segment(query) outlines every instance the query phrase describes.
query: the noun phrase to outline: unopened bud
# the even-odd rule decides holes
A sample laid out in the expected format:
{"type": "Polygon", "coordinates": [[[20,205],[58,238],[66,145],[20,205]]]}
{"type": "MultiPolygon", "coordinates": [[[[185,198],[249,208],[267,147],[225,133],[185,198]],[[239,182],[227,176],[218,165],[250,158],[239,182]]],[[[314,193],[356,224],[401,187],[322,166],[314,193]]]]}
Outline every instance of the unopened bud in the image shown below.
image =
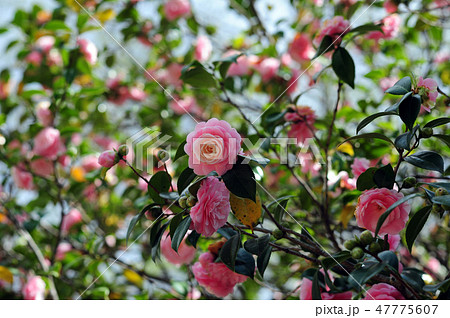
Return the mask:
{"type": "Polygon", "coordinates": [[[363,257],[364,256],[364,252],[360,247],[356,247],[352,249],[351,254],[352,258],[357,259],[359,259],[363,257]]]}
{"type": "Polygon", "coordinates": [[[187,198],[186,203],[188,207],[193,207],[196,203],[197,201],[195,197],[190,196],[190,197],[187,198]]]}
{"type": "Polygon", "coordinates": [[[284,234],[280,229],[276,229],[272,231],[272,234],[274,238],[278,240],[279,239],[283,238],[284,234]]]}
{"type": "Polygon", "coordinates": [[[377,242],[372,242],[369,247],[369,251],[376,254],[377,253],[378,253],[382,250],[380,244],[377,242]]]}
{"type": "Polygon", "coordinates": [[[127,146],[126,145],[123,145],[119,146],[118,150],[118,154],[122,157],[126,156],[128,154],[129,150],[127,146]]]}
{"type": "Polygon", "coordinates": [[[185,196],[183,196],[179,198],[178,201],[179,206],[184,209],[187,207],[187,197],[185,196]]]}
{"type": "Polygon", "coordinates": [[[415,177],[408,177],[403,180],[403,188],[407,189],[410,188],[414,187],[417,183],[417,181],[415,177]]]}
{"type": "Polygon", "coordinates": [[[360,239],[361,243],[365,245],[369,245],[370,244],[373,242],[373,236],[371,232],[369,231],[365,231],[361,234],[360,239]]]}
{"type": "Polygon", "coordinates": [[[351,250],[356,247],[357,243],[355,240],[349,240],[344,242],[344,246],[347,250],[351,250]]]}
{"type": "Polygon", "coordinates": [[[431,138],[429,137],[433,136],[433,129],[430,127],[426,127],[422,129],[420,133],[420,137],[425,138],[431,138]]]}

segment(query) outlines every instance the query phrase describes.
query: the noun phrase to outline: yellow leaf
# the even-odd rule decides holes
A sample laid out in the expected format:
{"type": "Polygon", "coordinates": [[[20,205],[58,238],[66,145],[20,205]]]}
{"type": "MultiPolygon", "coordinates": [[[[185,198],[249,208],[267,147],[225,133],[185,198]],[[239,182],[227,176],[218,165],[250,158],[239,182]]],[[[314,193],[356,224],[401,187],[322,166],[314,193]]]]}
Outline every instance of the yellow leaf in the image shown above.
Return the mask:
{"type": "Polygon", "coordinates": [[[343,208],[343,209],[340,215],[339,220],[343,225],[344,229],[345,227],[346,229],[349,222],[352,218],[354,214],[356,208],[354,205],[348,204],[343,208]]]}
{"type": "Polygon", "coordinates": [[[10,284],[14,283],[13,282],[13,275],[9,269],[3,266],[0,266],[0,280],[4,281],[10,284]]]}
{"type": "Polygon", "coordinates": [[[128,281],[140,287],[141,287],[143,282],[143,278],[140,275],[133,271],[128,269],[125,269],[123,273],[123,274],[128,281]]]}
{"type": "Polygon", "coordinates": [[[97,18],[102,24],[114,18],[115,16],[115,11],[112,9],[107,9],[99,12],[97,12],[96,16],[97,18]]]}
{"type": "Polygon", "coordinates": [[[257,192],[256,197],[256,203],[251,200],[246,198],[242,198],[230,193],[230,202],[232,210],[237,219],[243,224],[252,228],[257,224],[258,220],[261,216],[262,209],[260,196],[257,192]]]}
{"type": "Polygon", "coordinates": [[[354,150],[351,144],[347,142],[348,143],[341,144],[338,148],[337,146],[337,150],[341,152],[346,153],[351,156],[354,156],[354,150]]]}

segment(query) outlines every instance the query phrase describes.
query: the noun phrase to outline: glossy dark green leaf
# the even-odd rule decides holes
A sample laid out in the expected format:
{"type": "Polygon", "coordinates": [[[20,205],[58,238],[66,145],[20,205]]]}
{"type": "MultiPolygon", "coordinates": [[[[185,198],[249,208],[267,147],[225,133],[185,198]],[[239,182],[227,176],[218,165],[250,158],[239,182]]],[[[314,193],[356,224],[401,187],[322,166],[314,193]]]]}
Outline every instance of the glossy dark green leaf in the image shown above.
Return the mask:
{"type": "Polygon", "coordinates": [[[252,254],[259,256],[269,245],[270,237],[269,233],[260,237],[253,239],[248,239],[244,244],[244,246],[245,250],[252,254]]]}
{"type": "Polygon", "coordinates": [[[371,263],[367,265],[363,265],[363,266],[351,272],[350,275],[349,282],[357,288],[360,288],[360,286],[366,283],[369,279],[378,274],[386,267],[386,264],[384,263],[371,262],[371,263]]]}
{"type": "Polygon", "coordinates": [[[205,88],[209,88],[216,87],[217,85],[216,81],[212,74],[206,70],[204,66],[200,63],[198,61],[194,61],[194,62],[184,67],[180,78],[183,82],[190,85],[194,87],[205,88]]]}
{"type": "Polygon", "coordinates": [[[333,49],[333,38],[327,35],[325,36],[324,36],[318,48],[316,53],[312,59],[314,59],[329,51],[333,49]]]}
{"type": "Polygon", "coordinates": [[[450,123],[450,117],[441,117],[443,118],[438,118],[431,121],[427,123],[424,127],[428,127],[433,128],[442,125],[446,125],[444,124],[450,123]]]}
{"type": "Polygon", "coordinates": [[[319,281],[319,271],[316,271],[312,283],[312,300],[322,300],[321,293],[321,291],[319,281]]]}
{"type": "Polygon", "coordinates": [[[188,216],[180,222],[175,231],[173,235],[172,242],[171,247],[172,245],[172,249],[178,252],[178,248],[185,236],[189,228],[191,223],[191,219],[190,216],[188,216]]]}
{"type": "Polygon", "coordinates": [[[249,277],[253,279],[254,278],[255,268],[255,261],[252,255],[246,251],[242,248],[241,247],[238,251],[236,258],[235,265],[235,272],[249,277]]]}
{"type": "Polygon", "coordinates": [[[406,228],[405,234],[405,238],[408,248],[411,253],[412,247],[417,237],[423,228],[430,214],[431,210],[431,206],[426,206],[415,213],[411,218],[406,228]]]}
{"type": "Polygon", "coordinates": [[[411,78],[408,76],[401,79],[390,88],[385,91],[385,93],[387,93],[395,95],[404,95],[411,91],[411,78]]]}
{"type": "Polygon", "coordinates": [[[186,155],[186,152],[184,150],[184,146],[185,146],[187,142],[185,141],[183,141],[178,147],[174,158],[172,162],[174,162],[180,158],[186,155]]]}
{"type": "Polygon", "coordinates": [[[371,189],[375,187],[376,186],[375,182],[373,178],[375,173],[377,170],[377,168],[371,167],[373,168],[369,168],[358,177],[357,182],[357,190],[362,191],[371,189]]]}
{"type": "Polygon", "coordinates": [[[346,49],[342,47],[338,47],[334,52],[332,58],[332,67],[334,71],[339,78],[341,80],[346,83],[351,87],[354,88],[355,72],[355,66],[354,62],[352,58],[346,49]]]}
{"type": "Polygon", "coordinates": [[[438,153],[431,151],[421,151],[409,156],[405,158],[405,161],[417,167],[442,173],[444,173],[444,161],[442,157],[438,153]]]}
{"type": "Polygon", "coordinates": [[[450,195],[444,195],[442,196],[434,196],[432,200],[433,203],[449,206],[450,206],[450,195]]]}
{"type": "Polygon", "coordinates": [[[241,243],[241,239],[240,234],[236,234],[228,239],[225,243],[220,250],[220,252],[219,256],[221,261],[230,269],[234,271],[235,269],[235,263],[238,251],[240,247],[241,243]]]}
{"type": "Polygon", "coordinates": [[[449,147],[450,147],[450,135],[436,134],[434,134],[433,137],[437,138],[443,142],[449,147]]]}
{"type": "Polygon", "coordinates": [[[188,167],[186,167],[179,176],[179,177],[177,181],[177,189],[180,194],[193,182],[196,177],[196,175],[192,169],[188,167]]]}
{"type": "Polygon", "coordinates": [[[350,29],[347,34],[354,33],[360,34],[364,34],[368,32],[374,31],[378,31],[383,32],[381,25],[379,25],[370,23],[368,24],[360,25],[360,26],[350,29]]]}
{"type": "Polygon", "coordinates": [[[348,138],[340,144],[340,145],[346,142],[357,139],[378,139],[386,141],[395,146],[393,142],[389,138],[382,134],[378,133],[367,133],[363,134],[357,135],[348,138]]]}
{"type": "Polygon", "coordinates": [[[165,200],[164,199],[160,197],[159,193],[166,192],[170,189],[171,182],[171,178],[169,174],[167,172],[163,171],[159,171],[151,177],[148,186],[148,192],[150,196],[155,202],[156,203],[160,204],[164,204],[165,200]]]}
{"type": "Polygon", "coordinates": [[[257,268],[262,278],[267,267],[270,260],[271,255],[272,251],[272,246],[268,245],[260,255],[258,256],[257,261],[257,268]]]}
{"type": "Polygon", "coordinates": [[[192,246],[195,248],[196,248],[198,240],[201,236],[202,235],[198,233],[194,230],[188,235],[187,240],[187,242],[192,246]]]}
{"type": "Polygon", "coordinates": [[[329,269],[340,264],[351,257],[351,255],[349,251],[345,250],[334,254],[329,257],[324,258],[321,262],[324,269],[328,270],[329,269]]]}
{"type": "Polygon", "coordinates": [[[397,257],[395,253],[392,251],[383,251],[378,254],[378,257],[386,264],[397,271],[398,271],[398,266],[399,262],[397,257]]]}
{"type": "Polygon", "coordinates": [[[173,239],[175,231],[183,219],[183,213],[177,213],[170,221],[169,230],[169,234],[171,238],[172,239],[173,239]]]}
{"type": "Polygon", "coordinates": [[[412,130],[420,111],[420,108],[422,104],[422,100],[418,94],[411,94],[402,101],[398,107],[398,112],[402,120],[408,128],[410,130],[412,130]]]}
{"type": "Polygon", "coordinates": [[[146,206],[141,210],[139,214],[135,215],[131,220],[127,230],[126,237],[126,242],[128,245],[128,240],[132,232],[136,226],[137,224],[145,214],[148,211],[153,207],[157,205],[153,203],[146,206]]]}
{"type": "Polygon", "coordinates": [[[361,130],[369,124],[374,120],[380,117],[386,116],[397,115],[398,115],[396,112],[392,111],[384,111],[386,112],[382,112],[371,115],[362,120],[357,127],[356,133],[358,134],[360,130],[361,130]]]}
{"type": "Polygon", "coordinates": [[[392,189],[394,185],[395,181],[395,176],[394,171],[391,165],[389,164],[387,165],[382,167],[376,170],[373,176],[373,180],[379,189],[380,188],[385,188],[392,189]]]}
{"type": "Polygon", "coordinates": [[[250,199],[256,203],[256,181],[253,172],[251,168],[248,164],[241,164],[242,159],[238,158],[237,162],[233,166],[233,167],[222,176],[224,182],[228,190],[235,195],[242,198],[246,198],[250,199]]]}
{"type": "Polygon", "coordinates": [[[440,283],[432,285],[427,285],[423,287],[423,290],[429,292],[435,292],[438,290],[445,292],[450,288],[450,278],[449,278],[440,283]]]}

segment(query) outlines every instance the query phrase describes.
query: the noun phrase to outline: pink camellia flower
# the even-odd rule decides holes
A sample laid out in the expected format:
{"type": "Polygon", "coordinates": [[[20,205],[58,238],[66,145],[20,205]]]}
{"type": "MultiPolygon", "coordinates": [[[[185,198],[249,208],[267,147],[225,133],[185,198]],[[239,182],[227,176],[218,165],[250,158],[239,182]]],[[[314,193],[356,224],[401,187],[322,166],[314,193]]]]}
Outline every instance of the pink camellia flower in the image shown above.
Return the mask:
{"type": "Polygon", "coordinates": [[[167,231],[163,236],[161,243],[161,252],[167,261],[175,265],[187,264],[191,263],[195,256],[196,249],[192,246],[186,244],[186,237],[180,244],[178,249],[178,253],[174,251],[171,246],[172,242],[170,237],[167,231]]]}
{"type": "Polygon", "coordinates": [[[54,170],[53,163],[49,160],[45,158],[39,158],[35,160],[34,160],[30,163],[31,171],[37,175],[45,177],[51,176],[53,174],[54,170]]]}
{"type": "Polygon", "coordinates": [[[297,34],[292,42],[289,47],[288,52],[292,58],[296,61],[300,63],[304,61],[308,60],[312,57],[313,53],[313,49],[312,45],[308,36],[304,34],[297,34]]]}
{"type": "Polygon", "coordinates": [[[58,163],[62,165],[60,166],[67,167],[70,165],[71,161],[71,160],[70,156],[69,156],[65,154],[63,155],[61,155],[58,159],[58,163]]]}
{"type": "Polygon", "coordinates": [[[370,162],[368,159],[362,158],[355,158],[353,164],[351,165],[352,173],[355,178],[357,178],[370,167],[370,162]]]}
{"type": "Polygon", "coordinates": [[[37,51],[32,51],[26,56],[25,61],[35,66],[39,66],[41,63],[43,58],[41,53],[37,51]]]}
{"type": "Polygon", "coordinates": [[[387,39],[391,39],[397,36],[398,34],[401,23],[401,19],[399,15],[395,14],[393,14],[380,21],[382,22],[382,26],[381,27],[383,32],[377,31],[373,31],[367,34],[367,38],[370,39],[378,40],[382,38],[387,39]]]}
{"type": "Polygon", "coordinates": [[[52,49],[47,55],[47,65],[50,66],[62,66],[63,63],[61,53],[56,49],[52,49]]]}
{"type": "Polygon", "coordinates": [[[401,293],[394,287],[388,284],[384,283],[380,283],[372,286],[367,292],[367,294],[364,300],[403,300],[405,299],[401,293]]]}
{"type": "Polygon", "coordinates": [[[116,154],[113,150],[109,150],[102,153],[101,153],[98,159],[98,164],[102,166],[103,167],[109,168],[113,166],[117,163],[116,160],[116,154]]]}
{"type": "Polygon", "coordinates": [[[388,235],[389,250],[391,251],[395,251],[398,247],[400,243],[401,239],[400,235],[396,234],[398,235],[388,235]]]}
{"type": "Polygon", "coordinates": [[[53,115],[50,109],[49,110],[50,103],[47,101],[42,101],[37,104],[36,107],[35,112],[36,110],[36,116],[39,122],[44,126],[49,126],[52,124],[53,120],[53,115]]]}
{"type": "Polygon", "coordinates": [[[147,95],[141,88],[137,87],[131,87],[129,90],[129,98],[135,101],[144,101],[147,96],[147,95]]]}
{"type": "Polygon", "coordinates": [[[201,286],[205,287],[207,291],[219,297],[224,297],[233,292],[234,286],[247,280],[247,276],[236,273],[232,271],[222,263],[216,263],[215,260],[214,255],[208,252],[209,253],[204,253],[199,257],[199,261],[194,264],[192,268],[195,278],[201,286]]]}
{"type": "Polygon", "coordinates": [[[60,132],[56,129],[52,127],[46,127],[38,133],[38,134],[34,139],[34,145],[33,152],[38,155],[45,157],[52,160],[55,159],[60,150],[61,150],[62,144],[60,137],[60,132]]]}
{"type": "Polygon", "coordinates": [[[280,62],[278,59],[274,58],[264,58],[256,67],[260,74],[263,82],[267,82],[273,78],[277,75],[277,72],[280,67],[280,62]]]}
{"type": "Polygon", "coordinates": [[[45,283],[40,276],[33,276],[29,277],[25,285],[23,286],[22,291],[25,300],[44,300],[45,296],[45,289],[46,285],[45,283]]]}
{"type": "Polygon", "coordinates": [[[187,113],[200,115],[202,112],[201,108],[198,105],[195,98],[192,96],[188,96],[187,98],[181,99],[171,100],[169,103],[169,107],[178,115],[182,115],[187,113]]]}
{"type": "Polygon", "coordinates": [[[42,36],[36,41],[35,46],[37,49],[45,53],[48,53],[53,47],[55,43],[55,38],[52,36],[42,36]]]}
{"type": "MultiPolygon", "coordinates": [[[[301,285],[300,292],[300,300],[312,300],[312,281],[306,278],[304,278],[301,285]]],[[[321,295],[322,300],[351,300],[352,298],[352,294],[351,290],[346,292],[333,294],[326,292],[322,292],[321,295]]]]}
{"type": "MultiPolygon", "coordinates": [[[[437,53],[436,54],[433,62],[437,64],[443,63],[449,61],[450,59],[450,52],[445,51],[441,51],[437,53]]],[[[1,82],[0,85],[1,87],[1,82]]],[[[0,94],[1,96],[1,91],[0,94]]]]}
{"type": "Polygon", "coordinates": [[[306,106],[296,106],[286,113],[284,117],[287,122],[292,122],[288,135],[289,138],[296,138],[298,144],[304,143],[306,139],[313,137],[314,126],[313,126],[316,118],[315,113],[310,107],[306,106]]]}
{"type": "Polygon", "coordinates": [[[320,170],[321,170],[321,166],[318,162],[313,159],[312,155],[308,152],[309,153],[299,153],[298,158],[301,168],[302,173],[311,173],[311,176],[316,176],[318,175],[320,170]]]}
{"type": "Polygon", "coordinates": [[[197,124],[194,131],[187,136],[187,142],[184,148],[189,157],[189,167],[198,175],[206,175],[215,170],[221,176],[231,169],[237,158],[241,145],[241,137],[233,127],[225,121],[213,118],[205,122],[201,122],[197,124]]]}
{"type": "Polygon", "coordinates": [[[88,63],[92,65],[96,64],[96,63],[98,59],[98,51],[94,43],[87,39],[78,39],[77,41],[77,45],[78,45],[81,52],[85,58],[88,63]]]}
{"type": "Polygon", "coordinates": [[[319,45],[320,44],[324,36],[330,36],[336,47],[341,43],[341,39],[343,35],[349,31],[349,21],[345,20],[342,16],[336,16],[331,19],[324,22],[319,34],[314,41],[319,45]]]}
{"type": "Polygon", "coordinates": [[[380,87],[383,91],[383,92],[392,87],[398,80],[398,78],[396,77],[384,77],[386,78],[382,78],[379,83],[380,87]]]}
{"type": "Polygon", "coordinates": [[[18,188],[28,190],[32,190],[34,187],[32,174],[26,171],[22,165],[18,165],[20,166],[12,167],[11,172],[14,182],[18,188]]]}
{"type": "Polygon", "coordinates": [[[87,172],[88,172],[99,169],[102,167],[100,166],[98,158],[94,155],[88,155],[84,157],[81,162],[82,168],[87,172]]]}
{"type": "MultiPolygon", "coordinates": [[[[388,207],[404,197],[403,194],[396,191],[385,188],[380,189],[373,189],[364,191],[359,198],[355,213],[358,226],[369,230],[375,232],[378,220],[388,207]]],[[[392,211],[385,221],[379,232],[380,235],[388,234],[395,235],[399,233],[404,228],[408,218],[411,208],[409,204],[406,201],[392,211]]]]}
{"type": "Polygon", "coordinates": [[[225,184],[214,177],[208,177],[204,180],[203,180],[197,194],[198,201],[191,209],[190,214],[192,221],[191,225],[195,231],[207,237],[210,236],[226,223],[231,208],[229,200],[229,192],[226,187],[225,184]]]}
{"type": "Polygon", "coordinates": [[[72,247],[70,243],[65,242],[61,242],[58,246],[56,252],[55,259],[58,261],[60,261],[64,259],[66,255],[66,253],[72,250],[72,247]]]}
{"type": "Polygon", "coordinates": [[[164,5],[164,13],[166,17],[169,21],[172,21],[181,17],[184,17],[189,15],[191,10],[189,0],[168,0],[164,5]]]}
{"type": "Polygon", "coordinates": [[[211,55],[212,51],[212,45],[208,37],[204,36],[199,36],[197,39],[194,53],[195,57],[198,61],[203,62],[209,59],[211,55]]]}
{"type": "MultiPolygon", "coordinates": [[[[228,77],[229,76],[240,76],[249,75],[251,72],[253,66],[255,66],[258,60],[258,57],[253,55],[249,56],[245,55],[242,55],[237,58],[236,63],[232,63],[229,68],[227,72],[228,77]]],[[[230,50],[230,51],[225,52],[224,57],[228,57],[240,54],[241,52],[234,50],[230,50]]]]}
{"type": "Polygon", "coordinates": [[[80,211],[74,208],[70,210],[68,214],[64,216],[62,223],[62,232],[66,234],[69,232],[70,228],[77,224],[82,222],[82,216],[80,211]]]}
{"type": "Polygon", "coordinates": [[[416,90],[419,95],[421,96],[422,102],[422,106],[426,111],[430,112],[430,108],[435,105],[434,104],[438,95],[437,88],[438,85],[436,81],[430,78],[423,79],[422,77],[419,77],[417,84],[416,90]]]}
{"type": "Polygon", "coordinates": [[[387,13],[391,14],[396,12],[398,10],[398,6],[397,5],[394,1],[390,0],[386,0],[388,1],[384,1],[383,6],[387,13]]]}

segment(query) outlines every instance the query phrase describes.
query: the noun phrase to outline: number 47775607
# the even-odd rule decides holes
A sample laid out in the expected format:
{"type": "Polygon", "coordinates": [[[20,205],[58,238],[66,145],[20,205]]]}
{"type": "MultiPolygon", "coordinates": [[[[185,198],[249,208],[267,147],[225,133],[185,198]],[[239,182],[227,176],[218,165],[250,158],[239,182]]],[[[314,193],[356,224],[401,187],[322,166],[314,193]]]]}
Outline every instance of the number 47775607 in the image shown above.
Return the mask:
{"type": "Polygon", "coordinates": [[[437,309],[439,305],[378,305],[375,311],[376,311],[380,314],[386,314],[384,315],[393,314],[398,314],[402,315],[404,314],[408,315],[415,314],[421,315],[422,314],[428,315],[428,314],[432,315],[436,314],[437,309]]]}

